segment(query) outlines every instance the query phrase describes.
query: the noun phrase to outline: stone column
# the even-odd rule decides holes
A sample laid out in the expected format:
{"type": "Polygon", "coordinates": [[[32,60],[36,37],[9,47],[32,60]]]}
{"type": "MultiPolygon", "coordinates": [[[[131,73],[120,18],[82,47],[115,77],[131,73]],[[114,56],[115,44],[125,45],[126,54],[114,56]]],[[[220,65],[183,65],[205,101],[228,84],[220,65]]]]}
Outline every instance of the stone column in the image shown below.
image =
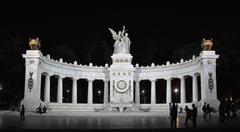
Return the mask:
{"type": "Polygon", "coordinates": [[[138,80],[136,81],[135,82],[135,102],[138,107],[140,104],[140,89],[139,85],[140,81],[138,80]]]}
{"type": "Polygon", "coordinates": [[[44,101],[46,102],[50,102],[50,76],[51,75],[47,74],[45,76],[45,83],[44,96],[44,101]]]}
{"type": "Polygon", "coordinates": [[[192,80],[192,85],[193,91],[192,89],[193,100],[191,101],[196,102],[198,101],[198,94],[197,81],[197,76],[195,75],[193,75],[192,80]]]}
{"type": "Polygon", "coordinates": [[[109,93],[108,88],[108,80],[105,80],[104,83],[104,104],[107,104],[108,102],[108,91],[109,93]]]}
{"type": "Polygon", "coordinates": [[[92,84],[93,80],[88,80],[88,104],[92,104],[93,102],[93,91],[92,84]]]}
{"type": "Polygon", "coordinates": [[[167,104],[172,103],[171,89],[171,78],[167,78],[169,79],[165,79],[167,80],[167,84],[166,97],[167,98],[166,101],[167,104]]]}
{"type": "Polygon", "coordinates": [[[151,80],[151,104],[156,104],[156,88],[155,84],[156,80],[151,80]]]}
{"type": "Polygon", "coordinates": [[[77,78],[73,78],[72,92],[72,103],[76,104],[77,102],[77,78]]]}
{"type": "Polygon", "coordinates": [[[181,99],[180,103],[186,103],[186,92],[185,83],[185,79],[184,75],[181,79],[181,87],[180,90],[181,88],[180,95],[181,93],[180,97],[181,99]]]}
{"type": "Polygon", "coordinates": [[[58,78],[58,86],[57,99],[57,103],[62,103],[63,92],[63,88],[62,84],[63,78],[64,77],[60,76],[58,78]]]}

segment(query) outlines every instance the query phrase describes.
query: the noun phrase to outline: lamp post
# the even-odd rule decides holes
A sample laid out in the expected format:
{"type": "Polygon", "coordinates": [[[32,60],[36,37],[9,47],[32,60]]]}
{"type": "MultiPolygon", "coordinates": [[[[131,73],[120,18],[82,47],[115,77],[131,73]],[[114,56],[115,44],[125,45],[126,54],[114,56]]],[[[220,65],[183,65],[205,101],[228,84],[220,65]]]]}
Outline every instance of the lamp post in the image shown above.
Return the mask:
{"type": "Polygon", "coordinates": [[[175,95],[175,103],[177,103],[177,99],[178,89],[176,88],[174,89],[175,95]]]}
{"type": "Polygon", "coordinates": [[[101,91],[102,90],[98,90],[99,102],[102,102],[100,101],[101,97],[100,99],[101,91]]]}
{"type": "Polygon", "coordinates": [[[143,100],[145,105],[146,100],[145,102],[145,94],[144,96],[145,90],[142,90],[141,94],[143,95],[143,100]]]}

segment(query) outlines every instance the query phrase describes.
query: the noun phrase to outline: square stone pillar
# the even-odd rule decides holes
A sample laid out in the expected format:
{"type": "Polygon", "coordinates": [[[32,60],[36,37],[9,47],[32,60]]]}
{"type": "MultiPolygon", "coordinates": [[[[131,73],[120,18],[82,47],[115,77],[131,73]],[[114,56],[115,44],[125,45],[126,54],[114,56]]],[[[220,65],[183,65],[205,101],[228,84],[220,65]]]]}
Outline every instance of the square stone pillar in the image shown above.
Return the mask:
{"type": "Polygon", "coordinates": [[[40,68],[42,54],[40,50],[28,50],[25,52],[27,53],[22,55],[25,60],[25,79],[24,94],[24,98],[21,102],[21,104],[25,106],[25,110],[28,111],[35,111],[38,106],[40,105],[41,101],[40,97],[41,93],[41,66],[40,68]]]}
{"type": "Polygon", "coordinates": [[[204,102],[209,104],[217,110],[220,103],[217,98],[217,94],[216,69],[216,60],[218,59],[219,55],[217,55],[216,56],[215,51],[203,51],[200,53],[201,61],[201,74],[200,72],[201,80],[201,102],[204,103],[204,102]]]}

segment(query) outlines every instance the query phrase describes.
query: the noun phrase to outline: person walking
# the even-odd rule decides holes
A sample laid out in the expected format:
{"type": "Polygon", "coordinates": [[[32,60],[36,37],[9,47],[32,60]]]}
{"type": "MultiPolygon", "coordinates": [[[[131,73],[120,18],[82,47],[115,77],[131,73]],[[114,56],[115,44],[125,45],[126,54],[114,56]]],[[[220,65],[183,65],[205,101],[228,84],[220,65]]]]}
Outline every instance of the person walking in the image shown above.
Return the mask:
{"type": "Polygon", "coordinates": [[[231,105],[229,100],[228,100],[225,105],[225,109],[226,115],[227,120],[231,119],[230,111],[231,109],[231,105]]]}
{"type": "Polygon", "coordinates": [[[231,105],[232,119],[237,119],[237,109],[235,104],[234,101],[231,105]]]}
{"type": "Polygon", "coordinates": [[[23,104],[20,110],[20,112],[21,120],[25,120],[25,108],[23,104]]]}
{"type": "Polygon", "coordinates": [[[223,123],[224,123],[225,117],[225,107],[223,102],[221,101],[218,109],[219,113],[219,121],[223,123]]]}
{"type": "Polygon", "coordinates": [[[203,115],[203,119],[206,119],[206,112],[207,106],[205,102],[204,105],[202,107],[203,115]]]}
{"type": "Polygon", "coordinates": [[[197,127],[197,109],[195,105],[196,104],[192,104],[192,109],[193,107],[192,111],[192,115],[193,127],[197,127]]]}

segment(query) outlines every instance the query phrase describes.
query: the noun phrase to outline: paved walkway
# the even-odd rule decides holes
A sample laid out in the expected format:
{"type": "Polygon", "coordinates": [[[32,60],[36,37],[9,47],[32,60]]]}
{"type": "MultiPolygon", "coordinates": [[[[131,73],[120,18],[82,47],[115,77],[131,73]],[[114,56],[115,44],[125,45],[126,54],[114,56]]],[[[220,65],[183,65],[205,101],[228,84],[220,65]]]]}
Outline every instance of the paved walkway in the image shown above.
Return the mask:
{"type": "MultiPolygon", "coordinates": [[[[63,112],[61,116],[58,116],[61,112],[51,112],[47,114],[26,113],[26,120],[21,122],[18,112],[3,112],[5,113],[0,115],[0,129],[37,129],[41,130],[48,129],[89,129],[89,130],[93,129],[97,130],[102,129],[135,129],[161,129],[170,128],[170,119],[166,116],[168,112],[162,113],[150,113],[146,112],[142,113],[120,113],[98,112],[94,112],[96,113],[90,112],[63,112]]],[[[218,114],[213,114],[211,119],[203,120],[202,115],[198,115],[197,126],[199,128],[240,128],[240,119],[234,120],[226,120],[225,123],[218,123],[218,114]]],[[[192,123],[190,120],[188,126],[184,126],[185,118],[185,114],[179,114],[177,124],[177,128],[192,128],[192,123]]]]}

